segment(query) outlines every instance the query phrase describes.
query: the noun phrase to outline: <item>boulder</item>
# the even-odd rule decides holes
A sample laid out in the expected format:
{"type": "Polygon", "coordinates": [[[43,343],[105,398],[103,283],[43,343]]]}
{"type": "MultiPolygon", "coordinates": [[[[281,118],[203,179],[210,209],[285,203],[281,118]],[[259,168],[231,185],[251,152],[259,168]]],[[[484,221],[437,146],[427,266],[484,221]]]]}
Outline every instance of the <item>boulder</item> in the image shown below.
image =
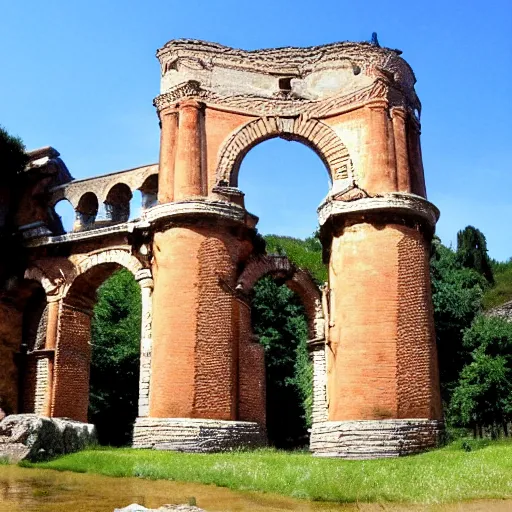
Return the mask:
{"type": "Polygon", "coordinates": [[[180,505],[164,505],[157,509],[150,509],[138,504],[132,504],[128,506],[121,509],[115,509],[114,512],[159,512],[171,511],[186,512],[207,512],[195,506],[182,504],[180,505]]]}
{"type": "Polygon", "coordinates": [[[9,462],[14,463],[24,460],[28,460],[34,462],[47,460],[56,456],[74,452],[96,443],[96,433],[94,425],[84,423],[62,418],[50,418],[32,414],[7,415],[0,423],[0,458],[6,458],[9,462]]]}

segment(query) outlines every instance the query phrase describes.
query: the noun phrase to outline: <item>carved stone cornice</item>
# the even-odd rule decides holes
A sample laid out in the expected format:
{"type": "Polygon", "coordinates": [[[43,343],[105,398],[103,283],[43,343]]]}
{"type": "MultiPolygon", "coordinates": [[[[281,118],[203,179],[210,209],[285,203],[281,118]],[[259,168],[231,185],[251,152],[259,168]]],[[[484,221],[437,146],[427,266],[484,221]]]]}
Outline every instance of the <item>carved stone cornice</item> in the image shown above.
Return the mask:
{"type": "Polygon", "coordinates": [[[391,193],[377,197],[372,197],[360,198],[350,201],[337,200],[329,198],[318,208],[318,217],[320,226],[322,226],[330,219],[337,216],[346,216],[355,214],[378,213],[391,213],[395,215],[412,216],[426,221],[429,226],[433,229],[439,217],[439,211],[437,207],[422,197],[413,194],[401,193],[391,193]]]}
{"type": "Polygon", "coordinates": [[[238,113],[265,116],[263,115],[296,116],[301,114],[316,118],[322,118],[338,114],[350,108],[356,108],[364,105],[370,101],[378,99],[391,103],[391,97],[394,97],[393,104],[406,107],[406,101],[403,95],[389,94],[394,87],[380,77],[369,85],[357,91],[346,94],[340,94],[320,100],[312,100],[301,98],[267,98],[255,95],[246,94],[238,95],[222,95],[203,87],[195,79],[185,82],[158,96],[154,100],[154,105],[159,112],[165,109],[176,108],[181,101],[188,99],[194,99],[204,103],[211,107],[238,113]]]}
{"type": "Polygon", "coordinates": [[[171,221],[178,218],[191,217],[199,218],[205,216],[210,216],[244,224],[248,222],[248,213],[243,207],[222,201],[215,201],[200,199],[195,200],[190,200],[161,204],[145,210],[142,216],[142,220],[152,225],[164,221],[171,221]]]}

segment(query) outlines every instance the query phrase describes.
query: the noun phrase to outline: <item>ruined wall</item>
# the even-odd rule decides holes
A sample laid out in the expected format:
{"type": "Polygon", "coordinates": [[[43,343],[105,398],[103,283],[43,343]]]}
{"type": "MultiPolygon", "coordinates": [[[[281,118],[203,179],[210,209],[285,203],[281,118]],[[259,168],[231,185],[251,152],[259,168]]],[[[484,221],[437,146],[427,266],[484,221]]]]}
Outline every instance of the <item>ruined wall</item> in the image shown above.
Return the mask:
{"type": "Polygon", "coordinates": [[[89,383],[91,350],[90,339],[90,329],[91,319],[90,312],[86,313],[63,303],[61,308],[54,369],[53,405],[52,412],[52,417],[65,417],[80,421],[87,422],[87,415],[89,399],[89,383]]]}
{"type": "Polygon", "coordinates": [[[0,395],[1,401],[0,406],[6,413],[13,413],[18,411],[18,367],[16,363],[16,355],[20,350],[22,334],[22,313],[13,306],[0,302],[0,395]]]}
{"type": "Polygon", "coordinates": [[[238,375],[239,389],[238,420],[246,421],[251,421],[256,422],[263,426],[266,425],[266,377],[264,348],[255,337],[252,332],[251,317],[251,313],[249,304],[245,303],[239,306],[240,321],[239,338],[239,377],[238,375]]]}

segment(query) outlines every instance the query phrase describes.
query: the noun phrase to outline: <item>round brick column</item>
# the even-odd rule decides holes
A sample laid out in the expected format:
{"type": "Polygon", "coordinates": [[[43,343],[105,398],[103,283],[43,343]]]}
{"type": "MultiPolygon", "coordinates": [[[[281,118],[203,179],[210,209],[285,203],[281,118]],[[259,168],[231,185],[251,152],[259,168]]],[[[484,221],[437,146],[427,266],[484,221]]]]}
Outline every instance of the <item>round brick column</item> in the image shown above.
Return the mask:
{"type": "Polygon", "coordinates": [[[158,223],[159,229],[154,235],[152,272],[154,281],[153,302],[151,369],[149,388],[149,415],[137,418],[134,428],[133,447],[188,451],[215,451],[247,446],[259,446],[265,443],[264,426],[250,417],[240,421],[239,398],[240,350],[245,358],[249,357],[239,346],[241,328],[240,311],[243,306],[235,290],[239,265],[248,258],[253,249],[251,234],[247,224],[247,212],[239,206],[216,201],[194,200],[159,205],[148,211],[147,220],[158,223]]]}
{"type": "MultiPolygon", "coordinates": [[[[194,219],[181,217],[169,228],[154,234],[153,266],[154,287],[153,298],[152,354],[149,416],[164,418],[202,418],[232,420],[237,419],[238,359],[238,301],[234,293],[239,261],[247,251],[246,242],[239,239],[236,228],[220,218],[204,216],[204,212],[195,212],[194,219]]],[[[175,204],[168,208],[183,206],[175,204]]]]}
{"type": "Polygon", "coordinates": [[[419,197],[405,194],[390,194],[380,198],[369,198],[350,202],[334,201],[326,203],[320,212],[324,240],[330,239],[329,284],[329,322],[327,350],[327,381],[328,421],[312,434],[312,449],[320,454],[354,457],[398,455],[403,443],[417,451],[436,442],[435,432],[442,417],[429,272],[430,241],[438,212],[433,205],[419,197]],[[355,433],[352,440],[344,440],[343,435],[347,421],[355,433]],[[374,450],[375,446],[384,446],[382,453],[374,450]]]}

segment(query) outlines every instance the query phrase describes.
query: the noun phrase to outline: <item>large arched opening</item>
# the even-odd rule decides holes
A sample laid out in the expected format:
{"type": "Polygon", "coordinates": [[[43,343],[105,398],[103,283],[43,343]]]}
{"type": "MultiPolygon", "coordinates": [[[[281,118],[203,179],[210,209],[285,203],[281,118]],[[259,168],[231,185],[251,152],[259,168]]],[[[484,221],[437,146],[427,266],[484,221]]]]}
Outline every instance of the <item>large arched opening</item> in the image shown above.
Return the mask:
{"type": "MultiPolygon", "coordinates": [[[[292,137],[292,141],[275,137],[257,144],[244,157],[235,171],[237,185],[245,193],[245,209],[259,217],[258,230],[265,238],[267,253],[287,257],[294,265],[312,273],[317,285],[323,284],[328,275],[322,261],[322,245],[316,236],[318,229],[317,208],[331,188],[331,179],[324,159],[300,138],[292,137]]],[[[312,423],[313,397],[313,369],[307,343],[316,336],[311,331],[311,320],[315,313],[304,300],[305,296],[291,284],[294,271],[266,273],[253,283],[249,295],[251,310],[251,326],[254,337],[264,348],[265,356],[266,392],[266,421],[269,443],[279,448],[295,448],[308,446],[308,431],[312,423]]]]}
{"type": "Polygon", "coordinates": [[[81,262],[61,301],[59,313],[59,332],[55,354],[52,417],[67,417],[96,424],[100,444],[125,445],[131,442],[133,423],[140,413],[141,397],[145,392],[142,388],[141,361],[142,296],[148,295],[141,291],[142,283],[151,279],[145,275],[141,264],[136,258],[121,250],[107,250],[90,256],[81,262]]]}

